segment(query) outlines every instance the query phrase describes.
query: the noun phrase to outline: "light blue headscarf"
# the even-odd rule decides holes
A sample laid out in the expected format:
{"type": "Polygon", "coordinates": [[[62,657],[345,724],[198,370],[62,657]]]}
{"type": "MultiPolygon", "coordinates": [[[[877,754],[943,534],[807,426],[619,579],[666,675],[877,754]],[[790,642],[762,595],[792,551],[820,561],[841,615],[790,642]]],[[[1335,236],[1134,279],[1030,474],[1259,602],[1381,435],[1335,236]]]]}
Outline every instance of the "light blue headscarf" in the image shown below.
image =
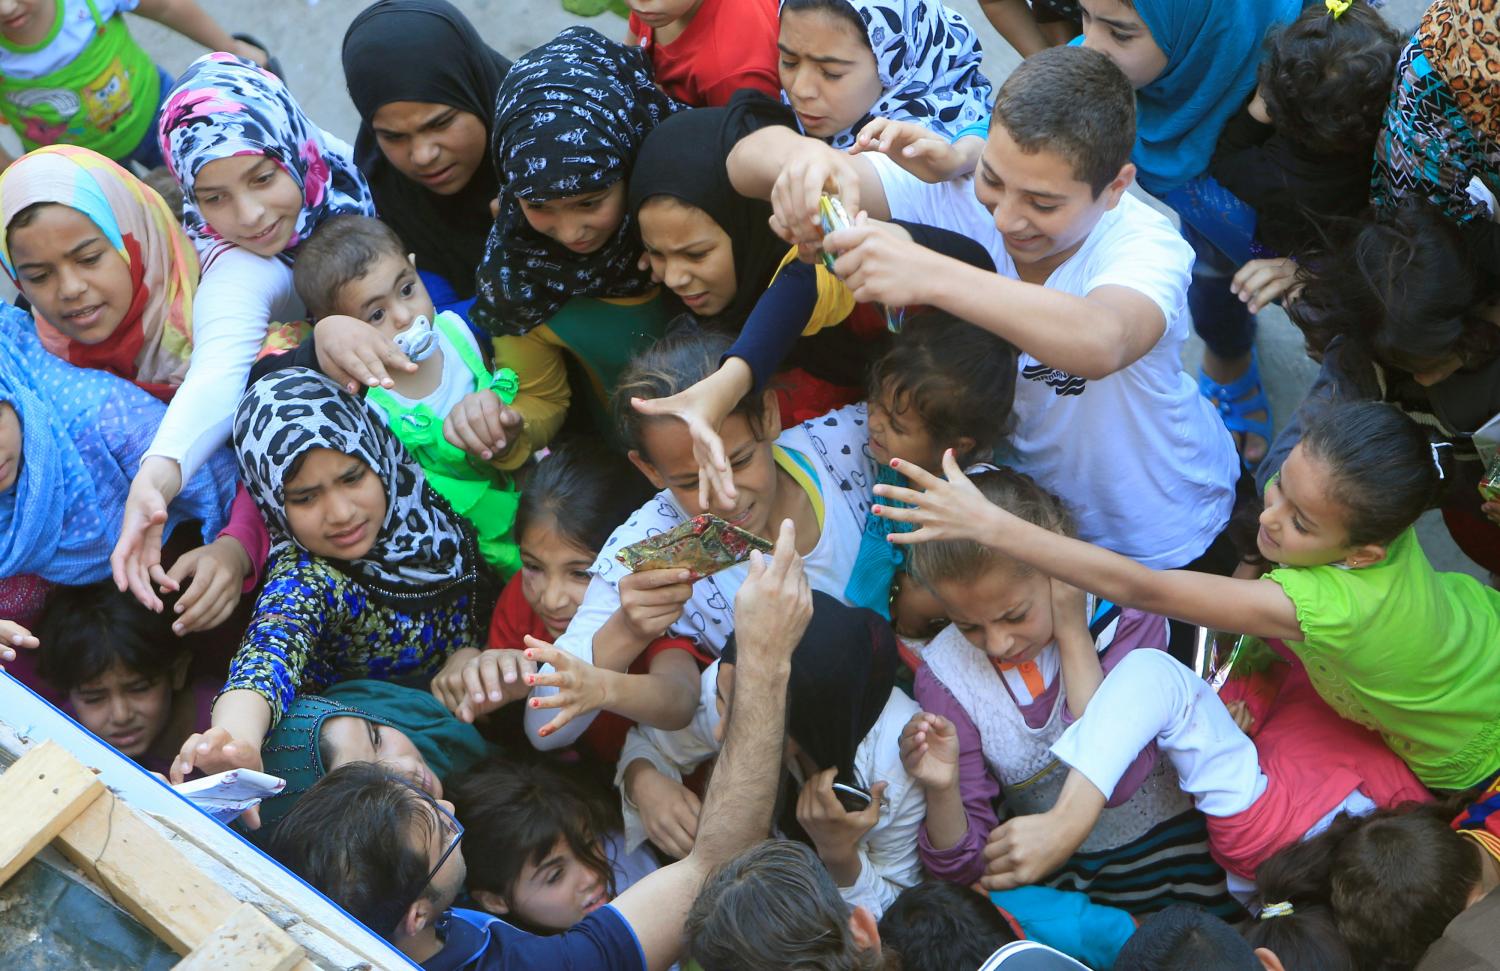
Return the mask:
{"type": "MultiPolygon", "coordinates": [[[[19,474],[12,488],[0,495],[0,577],[31,573],[58,584],[77,585],[102,580],[110,574],[108,558],[120,531],[125,499],[133,476],[165,412],[165,405],[140,388],[107,372],[76,368],[42,348],[28,314],[0,301],[0,402],[11,404],[20,420],[23,440],[19,474]]],[[[204,541],[211,541],[223,526],[236,484],[234,458],[227,448],[217,449],[169,507],[168,531],[183,520],[202,520],[204,541]]]]}
{"type": "Polygon", "coordinates": [[[1135,0],[1134,7],[1169,62],[1161,76],[1137,92],[1137,142],[1132,158],[1138,169],[1138,181],[1148,192],[1161,196],[1205,172],[1225,124],[1248,100],[1255,88],[1265,35],[1274,27],[1292,22],[1302,11],[1304,0],[1135,0]]]}

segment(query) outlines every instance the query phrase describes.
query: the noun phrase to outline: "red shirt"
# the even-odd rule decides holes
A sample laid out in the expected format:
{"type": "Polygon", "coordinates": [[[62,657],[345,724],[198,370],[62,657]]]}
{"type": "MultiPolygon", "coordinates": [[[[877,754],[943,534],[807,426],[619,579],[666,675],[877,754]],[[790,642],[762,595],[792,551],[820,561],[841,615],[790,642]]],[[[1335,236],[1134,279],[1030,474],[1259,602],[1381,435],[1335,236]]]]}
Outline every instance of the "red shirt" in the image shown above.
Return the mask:
{"type": "Polygon", "coordinates": [[[682,33],[668,44],[655,44],[654,30],[632,13],[629,19],[629,30],[638,37],[652,64],[657,84],[672,97],[693,107],[722,106],[740,88],[753,88],[779,100],[781,91],[777,66],[779,25],[777,15],[777,0],[704,0],[682,33]]]}
{"type": "MultiPolygon", "coordinates": [[[[540,617],[534,613],[524,596],[521,573],[517,573],[506,585],[493,612],[487,642],[488,649],[525,649],[524,635],[528,635],[549,643],[553,640],[540,617]]],[[[626,734],[634,722],[612,712],[602,710],[579,739],[579,744],[609,766],[618,762],[626,734]]],[[[653,640],[628,668],[628,674],[649,674],[650,663],[660,653],[670,650],[685,650],[693,657],[700,670],[711,662],[688,638],[672,637],[653,640]]]]}

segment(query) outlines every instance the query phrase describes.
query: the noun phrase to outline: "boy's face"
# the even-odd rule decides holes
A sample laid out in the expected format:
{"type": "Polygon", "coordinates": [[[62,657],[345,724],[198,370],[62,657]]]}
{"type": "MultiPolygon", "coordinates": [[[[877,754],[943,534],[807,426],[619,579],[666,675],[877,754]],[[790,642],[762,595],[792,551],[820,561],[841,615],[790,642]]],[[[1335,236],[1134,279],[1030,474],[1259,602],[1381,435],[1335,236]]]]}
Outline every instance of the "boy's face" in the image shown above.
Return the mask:
{"type": "Polygon", "coordinates": [[[1143,88],[1158,78],[1166,70],[1168,59],[1137,12],[1121,0],[1079,0],[1084,34],[1084,46],[1101,52],[1115,62],[1136,90],[1143,88]]]}
{"type": "Polygon", "coordinates": [[[418,316],[425,316],[431,321],[436,313],[434,305],[411,260],[395,253],[381,253],[367,268],[363,276],[350,280],[340,287],[333,304],[334,312],[365,320],[387,337],[393,337],[409,328],[418,316]]]}
{"type": "Polygon", "coordinates": [[[38,14],[43,6],[43,0],[0,0],[0,31],[10,38],[26,33],[29,28],[39,28],[38,14]]]}
{"type": "Polygon", "coordinates": [[[21,423],[13,405],[8,402],[0,402],[0,495],[14,487],[18,477],[22,459],[23,443],[21,423]]]}
{"type": "Polygon", "coordinates": [[[695,12],[703,0],[627,0],[630,10],[645,24],[655,30],[677,21],[695,12]]]}
{"type": "Polygon", "coordinates": [[[175,680],[172,672],[149,677],[129,668],[116,661],[104,674],[69,691],[68,699],[78,721],[97,736],[128,757],[137,758],[145,754],[170,721],[175,680]]]}
{"type": "Polygon", "coordinates": [[[1017,144],[999,119],[995,119],[983,151],[974,184],[976,197],[993,215],[996,228],[1003,236],[1005,248],[1024,278],[1038,283],[1075,253],[1106,211],[1115,207],[1134,175],[1134,167],[1127,164],[1116,178],[1096,198],[1090,184],[1077,180],[1071,160],[1045,148],[1028,153],[1017,144]]]}

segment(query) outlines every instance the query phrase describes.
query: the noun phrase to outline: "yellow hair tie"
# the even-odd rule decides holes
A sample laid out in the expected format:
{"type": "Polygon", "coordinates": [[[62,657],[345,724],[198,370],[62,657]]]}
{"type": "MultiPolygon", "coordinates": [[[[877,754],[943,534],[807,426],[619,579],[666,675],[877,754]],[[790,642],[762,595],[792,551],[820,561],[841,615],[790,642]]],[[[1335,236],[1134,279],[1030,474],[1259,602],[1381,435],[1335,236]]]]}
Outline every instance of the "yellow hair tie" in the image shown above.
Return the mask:
{"type": "Polygon", "coordinates": [[[1325,6],[1332,15],[1332,17],[1336,20],[1352,6],[1353,0],[1325,0],[1325,6]]]}
{"type": "MultiPolygon", "coordinates": [[[[1264,920],[1270,918],[1293,915],[1294,911],[1293,905],[1289,902],[1277,902],[1262,908],[1259,914],[1259,919],[1264,920]]],[[[1326,0],[1331,5],[1340,0],[1326,0]]]]}

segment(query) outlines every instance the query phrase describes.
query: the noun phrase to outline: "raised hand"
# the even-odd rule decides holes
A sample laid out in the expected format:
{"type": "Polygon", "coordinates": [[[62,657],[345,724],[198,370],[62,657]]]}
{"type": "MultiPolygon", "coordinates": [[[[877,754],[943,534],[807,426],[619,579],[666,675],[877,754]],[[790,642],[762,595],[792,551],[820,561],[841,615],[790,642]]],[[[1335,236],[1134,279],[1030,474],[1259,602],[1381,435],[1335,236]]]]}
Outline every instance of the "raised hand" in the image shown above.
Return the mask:
{"type": "Polygon", "coordinates": [[[180,636],[191,632],[213,629],[226,621],[239,603],[244,583],[252,568],[249,556],[239,541],[229,536],[221,536],[212,543],[184,553],[166,573],[167,582],[159,587],[164,594],[182,589],[183,582],[191,578],[191,582],[174,607],[178,617],[173,624],[173,631],[180,636]]]}
{"type": "Polygon", "coordinates": [[[318,321],[313,332],[319,368],[331,379],[353,394],[366,387],[392,388],[391,369],[414,373],[418,366],[412,362],[395,342],[364,321],[346,315],[331,315],[318,321]]]}
{"type": "Polygon", "coordinates": [[[951,789],[958,785],[960,748],[956,730],[952,722],[941,716],[920,711],[910,719],[900,737],[900,752],[903,765],[910,776],[927,791],[951,789]]]}
{"type": "Polygon", "coordinates": [[[876,504],[871,508],[874,513],[890,520],[912,524],[918,528],[908,532],[893,532],[888,535],[890,543],[905,544],[956,539],[969,539],[985,542],[991,524],[1010,515],[988,501],[966,476],[950,448],[943,455],[944,479],[930,473],[913,463],[899,458],[892,460],[891,467],[909,480],[911,488],[880,484],[873,487],[877,497],[907,504],[907,507],[876,504]]]}
{"type": "Polygon", "coordinates": [[[559,709],[558,714],[538,731],[538,736],[544,738],[559,730],[575,718],[587,715],[608,706],[610,699],[608,688],[610,674],[584,660],[528,635],[524,639],[527,646],[525,657],[536,665],[552,665],[553,671],[540,671],[527,677],[530,685],[557,688],[554,693],[532,697],[528,703],[534,709],[559,709]]]}

